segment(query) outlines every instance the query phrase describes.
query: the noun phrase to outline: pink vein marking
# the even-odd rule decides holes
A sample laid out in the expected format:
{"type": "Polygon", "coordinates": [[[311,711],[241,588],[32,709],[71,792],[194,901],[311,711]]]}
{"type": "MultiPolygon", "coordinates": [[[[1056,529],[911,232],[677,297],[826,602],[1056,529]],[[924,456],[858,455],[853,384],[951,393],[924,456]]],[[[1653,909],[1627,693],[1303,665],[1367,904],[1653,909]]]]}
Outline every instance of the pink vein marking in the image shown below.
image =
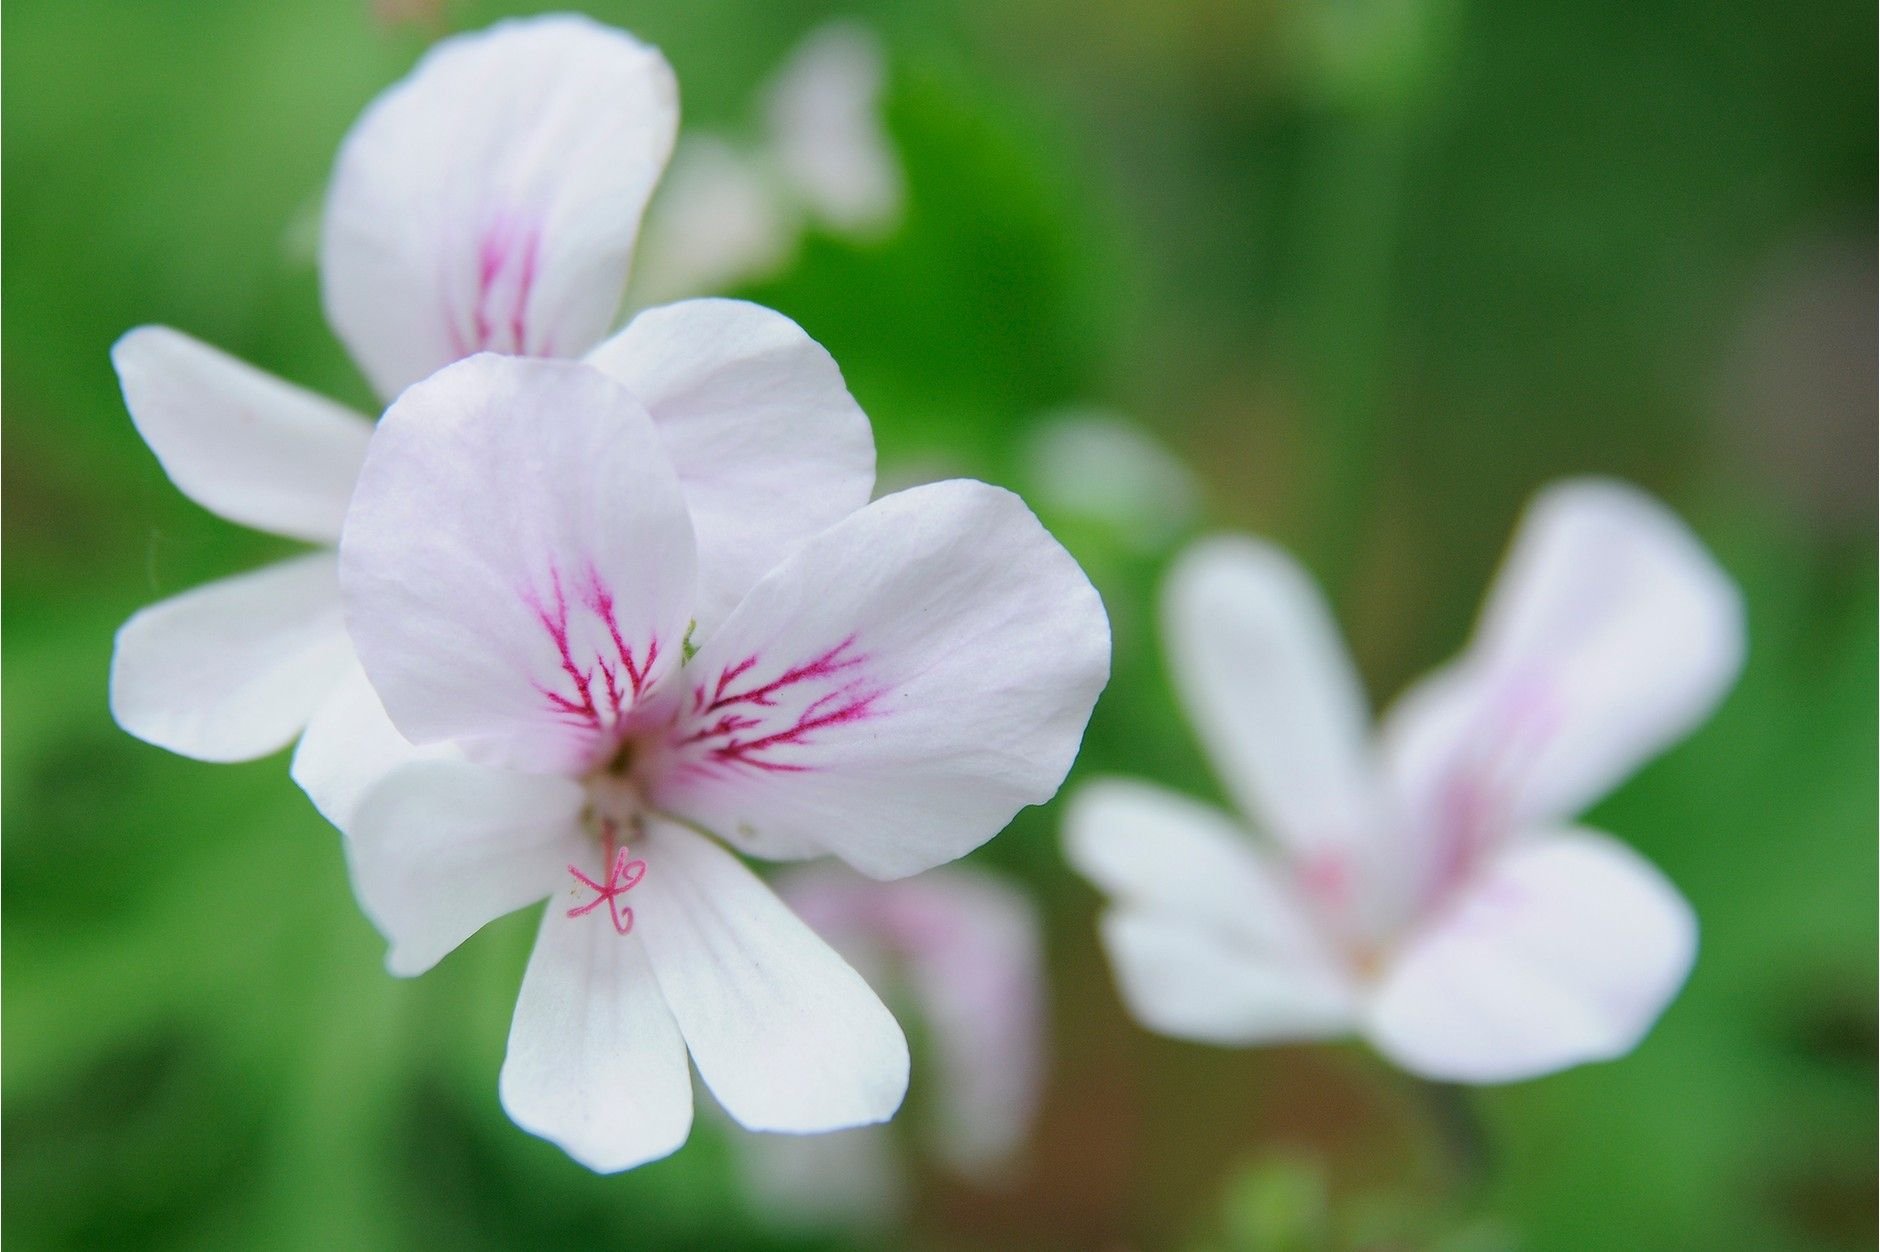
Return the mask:
{"type": "Polygon", "coordinates": [[[859,676],[841,677],[866,663],[866,656],[852,652],[856,637],[852,635],[808,662],[789,669],[772,681],[737,692],[730,688],[758,664],[755,653],[725,668],[709,688],[704,683],[693,687],[694,716],[718,715],[716,720],[677,741],[680,746],[705,745],[718,738],[724,741],[708,747],[709,759],[726,764],[743,764],[768,772],[806,772],[812,766],[776,760],[766,754],[786,745],[807,743],[816,731],[865,719],[873,714],[885,690],[868,687],[859,676]],[[745,740],[739,735],[764,728],[767,717],[747,710],[776,708],[781,692],[812,682],[832,682],[834,687],[804,706],[789,726],[745,740]]]}
{"type": "Polygon", "coordinates": [[[609,867],[605,883],[595,881],[573,864],[567,866],[569,873],[582,885],[596,892],[596,898],[583,905],[569,909],[566,914],[570,918],[583,916],[605,903],[608,907],[613,926],[620,935],[630,934],[634,921],[634,910],[620,902],[620,897],[639,883],[646,873],[646,861],[632,858],[624,845],[615,850],[616,828],[611,821],[604,824],[606,855],[609,867]]]}
{"type": "Polygon", "coordinates": [[[651,669],[660,654],[657,636],[650,637],[643,658],[636,660],[620,629],[613,595],[591,565],[581,603],[605,625],[615,654],[613,661],[597,653],[591,666],[583,670],[574,658],[570,635],[570,611],[558,566],[551,564],[549,571],[553,597],[552,608],[546,607],[529,591],[523,595],[557,647],[560,667],[572,684],[576,696],[570,697],[540,684],[535,684],[555,714],[582,726],[596,730],[618,721],[628,704],[642,695],[651,669]],[[597,670],[603,681],[605,706],[595,697],[594,680],[597,670]],[[621,675],[626,677],[626,687],[621,687],[621,675]]]}
{"type": "Polygon", "coordinates": [[[477,250],[477,291],[470,310],[473,335],[467,341],[455,318],[446,317],[452,350],[460,357],[482,350],[495,349],[520,354],[529,352],[527,310],[537,272],[541,242],[539,228],[500,214],[485,228],[477,250]],[[513,279],[513,291],[509,291],[506,318],[498,312],[498,290],[506,279],[513,279]],[[508,343],[501,342],[500,331],[507,331],[508,343]]]}

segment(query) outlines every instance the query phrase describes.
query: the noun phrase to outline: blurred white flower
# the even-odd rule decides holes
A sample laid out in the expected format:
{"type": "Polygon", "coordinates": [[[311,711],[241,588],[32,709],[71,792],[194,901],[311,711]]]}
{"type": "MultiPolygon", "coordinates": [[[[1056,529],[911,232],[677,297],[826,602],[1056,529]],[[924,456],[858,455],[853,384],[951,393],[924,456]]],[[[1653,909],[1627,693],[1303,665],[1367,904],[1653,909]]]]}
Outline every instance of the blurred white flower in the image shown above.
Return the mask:
{"type": "Polygon", "coordinates": [[[1206,540],[1180,559],[1165,591],[1165,631],[1173,677],[1227,791],[1272,842],[1262,849],[1226,814],[1144,783],[1108,779],[1083,786],[1072,800],[1065,833],[1071,862],[1112,898],[1101,930],[1124,998],[1139,1021],[1161,1033],[1225,1045],[1362,1035],[1402,1067],[1438,1080],[1510,1081],[1630,1051],[1681,986],[1696,952],[1696,919],[1673,887],[1634,851],[1569,821],[1634,769],[1705,719],[1739,672],[1745,641],[1737,589],[1677,518],[1640,492],[1612,481],[1574,481],[1547,488],[1530,508],[1467,651],[1406,694],[1370,741],[1360,685],[1311,580],[1280,550],[1248,538],[1206,540]]]}
{"type": "MultiPolygon", "coordinates": [[[[550,356],[586,353],[608,330],[619,307],[642,211],[672,147],[679,112],[671,70],[655,49],[582,17],[560,16],[509,22],[440,43],[363,113],[341,148],[325,208],[320,262],[327,319],[385,400],[452,360],[483,350],[550,356]]],[[[150,743],[202,760],[229,761],[259,757],[292,742],[319,708],[371,699],[353,662],[341,618],[332,552],[372,428],[367,418],[254,368],[173,329],[151,326],[129,331],[111,352],[132,418],[173,481],[189,498],[232,521],[327,549],[193,590],[136,613],[117,634],[110,698],[118,724],[150,743]]]]}
{"type": "MultiPolygon", "coordinates": [[[[658,428],[641,397],[592,365],[479,354],[406,389],[378,425],[347,516],[339,574],[357,656],[399,735],[453,758],[399,764],[366,787],[342,829],[360,904],[389,940],[392,972],[419,974],[493,918],[566,890],[572,897],[547,908],[517,1005],[500,1087],[510,1116],[597,1170],[620,1170],[672,1152],[688,1135],[692,1109],[687,1052],[721,1105],[748,1129],[811,1132],[886,1120],[899,1105],[908,1076],[905,1041],[874,992],[722,845],[776,860],[832,855],[877,878],[908,876],[967,853],[1060,786],[1109,668],[1108,620],[1088,579],[1016,496],[979,482],[936,483],[869,503],[872,445],[838,460],[804,451],[798,427],[820,419],[823,445],[867,444],[868,432],[825,355],[800,357],[796,375],[742,374],[704,418],[658,428]],[[668,446],[757,448],[763,461],[699,462],[684,483],[668,446]],[[832,501],[852,510],[829,525],[832,501]],[[783,404],[803,421],[775,421],[783,404]]],[[[648,346],[644,369],[709,382],[719,341],[695,330],[648,346]]],[[[978,991],[962,967],[956,997],[978,991]]],[[[751,306],[704,300],[679,309],[751,306]]]]}
{"type": "Polygon", "coordinates": [[[632,300],[641,305],[715,292],[771,277],[789,266],[810,226],[846,239],[869,240],[888,234],[899,222],[905,193],[901,169],[880,118],[880,100],[886,75],[885,57],[877,37],[855,22],[837,20],[813,30],[797,46],[762,91],[762,141],[746,147],[709,134],[689,135],[679,143],[672,171],[647,217],[645,260],[634,278],[632,300]]]}
{"type": "MultiPolygon", "coordinates": [[[[879,991],[917,1016],[930,1049],[933,1080],[926,1088],[918,1133],[924,1150],[956,1174],[984,1186],[1012,1164],[1035,1114],[1043,1082],[1044,974],[1037,918],[1029,897],[997,878],[962,866],[942,867],[900,882],[876,882],[830,863],[791,872],[773,883],[785,902],[879,991]]],[[[749,1190],[760,1211],[794,1225],[865,1224],[888,1218],[901,1208],[906,1185],[894,1138],[885,1128],[867,1127],[809,1139],[742,1135],[735,1143],[749,1190]]]]}
{"type": "Polygon", "coordinates": [[[1202,490],[1190,470],[1141,426],[1118,414],[1094,409],[1074,409],[1044,417],[1028,432],[1022,451],[1025,479],[1031,498],[1048,513],[1086,518],[1104,523],[1127,545],[1143,552],[1156,552],[1180,536],[1197,518],[1202,490]]]}

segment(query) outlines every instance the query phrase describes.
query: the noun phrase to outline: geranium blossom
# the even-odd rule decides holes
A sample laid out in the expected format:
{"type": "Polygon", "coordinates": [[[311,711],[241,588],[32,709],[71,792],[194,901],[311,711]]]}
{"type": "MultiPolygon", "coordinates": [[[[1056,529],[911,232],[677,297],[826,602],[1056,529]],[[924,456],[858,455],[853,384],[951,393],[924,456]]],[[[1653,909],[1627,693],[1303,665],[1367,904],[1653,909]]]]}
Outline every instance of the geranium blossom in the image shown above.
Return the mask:
{"type": "MultiPolygon", "coordinates": [[[[873,441],[832,360],[787,319],[743,303],[693,302],[648,311],[598,347],[619,306],[641,213],[673,144],[678,109],[671,71],[655,49],[583,18],[560,16],[512,22],[442,42],[365,112],[342,145],[326,206],[320,275],[329,321],[384,399],[449,362],[480,350],[543,356],[584,354],[633,390],[653,417],[684,482],[707,578],[698,610],[720,616],[785,548],[866,501],[872,476],[873,441]],[[787,511],[769,507],[785,481],[801,502],[787,511]]],[[[112,710],[122,726],[149,742],[204,760],[242,760],[276,750],[313,725],[295,761],[295,776],[333,817],[352,802],[353,757],[399,748],[355,662],[342,624],[333,551],[373,426],[367,419],[163,326],[129,332],[112,351],[132,417],[174,482],[194,500],[229,520],[326,548],[202,587],[138,612],[119,633],[112,671],[112,710]]]]}
{"type": "Polygon", "coordinates": [[[1736,588],[1676,517],[1634,489],[1606,481],[1574,481],[1545,490],[1530,509],[1467,652],[1411,690],[1386,717],[1377,743],[1368,740],[1361,689],[1311,581],[1283,552],[1249,538],[1205,541],[1180,560],[1165,593],[1165,630],[1173,676],[1228,793],[1269,839],[1262,848],[1227,814],[1144,783],[1104,779],[1079,791],[1066,822],[1071,861],[1113,899],[1101,928],[1123,995],[1140,1022],[1169,1035],[1229,1045],[1361,1034],[1403,1067],[1433,1078],[1479,1083],[1518,1079],[1630,1051],[1682,984],[1696,951],[1695,917],[1661,873],[1624,846],[1571,820],[1641,763],[1700,724],[1735,678],[1744,647],[1736,588]]]}
{"type": "MultiPolygon", "coordinates": [[[[916,1088],[917,1139],[924,1151],[955,1174],[983,1185],[994,1185],[1011,1166],[1032,1121],[1043,1085],[1045,988],[1041,940],[1035,908],[1026,894],[991,874],[953,865],[895,882],[876,882],[832,863],[793,869],[774,883],[781,898],[877,989],[915,1014],[931,1065],[930,1077],[916,1088]]],[[[892,1127],[864,1127],[812,1138],[745,1135],[734,1142],[750,1196],[764,1214],[800,1224],[863,1224],[889,1217],[904,1199],[906,1186],[892,1127]]]]}
{"type": "MultiPolygon", "coordinates": [[[[804,1132],[881,1121],[897,1108],[907,1079],[904,1038],[872,990],[723,846],[774,859],[834,854],[876,878],[907,875],[967,853],[1061,783],[1108,668],[1108,623],[1089,581],[1014,495],[976,482],[950,481],[887,496],[793,547],[724,614],[711,613],[692,511],[654,423],[633,393],[590,365],[478,355],[411,387],[388,411],[371,446],[346,524],[339,567],[349,626],[363,668],[403,738],[454,758],[404,763],[370,787],[344,825],[356,892],[389,943],[393,972],[420,973],[492,918],[552,895],[519,998],[500,1087],[509,1115],[598,1170],[623,1169],[674,1150],[692,1116],[686,1052],[720,1103],[747,1128],[804,1132]]],[[[781,464],[761,497],[781,528],[812,503],[781,464]]]]}

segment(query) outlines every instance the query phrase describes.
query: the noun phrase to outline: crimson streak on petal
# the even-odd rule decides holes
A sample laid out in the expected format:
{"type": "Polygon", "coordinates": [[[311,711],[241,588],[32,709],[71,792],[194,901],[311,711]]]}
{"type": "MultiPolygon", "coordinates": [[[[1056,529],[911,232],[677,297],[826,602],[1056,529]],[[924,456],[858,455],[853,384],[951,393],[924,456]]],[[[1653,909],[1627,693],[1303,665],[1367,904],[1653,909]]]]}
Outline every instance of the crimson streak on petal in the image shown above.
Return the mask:
{"type": "Polygon", "coordinates": [[[578,602],[606,632],[607,644],[596,649],[585,668],[578,660],[571,624],[571,609],[558,565],[551,564],[548,571],[553,600],[546,604],[533,591],[525,590],[523,596],[556,646],[560,669],[571,685],[572,695],[535,683],[556,716],[578,728],[599,732],[618,726],[626,710],[642,696],[659,655],[659,638],[650,635],[642,656],[637,657],[621,631],[613,594],[591,565],[587,571],[578,602]]]}
{"type": "Polygon", "coordinates": [[[692,689],[690,715],[675,727],[674,746],[690,757],[686,768],[709,771],[741,766],[772,773],[806,772],[815,766],[778,757],[781,748],[813,745],[816,732],[877,717],[885,689],[870,682],[865,669],[868,657],[855,649],[856,637],[851,635],[811,660],[787,669],[773,679],[744,688],[735,685],[758,669],[759,657],[754,653],[723,669],[713,682],[696,684],[692,689]],[[803,701],[793,714],[786,707],[803,701]]]}

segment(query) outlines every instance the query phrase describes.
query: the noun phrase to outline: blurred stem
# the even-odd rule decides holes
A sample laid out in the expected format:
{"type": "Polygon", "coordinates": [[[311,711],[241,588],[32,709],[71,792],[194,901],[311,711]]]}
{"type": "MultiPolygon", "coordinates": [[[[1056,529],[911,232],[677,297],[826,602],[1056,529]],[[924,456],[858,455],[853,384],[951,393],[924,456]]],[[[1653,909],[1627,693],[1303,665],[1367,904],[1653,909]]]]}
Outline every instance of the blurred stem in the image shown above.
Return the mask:
{"type": "Polygon", "coordinates": [[[1306,165],[1303,200],[1305,287],[1301,298],[1300,327],[1307,356],[1307,387],[1312,419],[1320,426],[1318,484],[1307,517],[1319,551],[1318,565],[1324,584],[1335,600],[1344,601],[1356,570],[1379,474],[1379,421],[1404,180],[1415,130],[1409,112],[1388,107],[1326,120],[1325,134],[1306,165]]]}
{"type": "Polygon", "coordinates": [[[1307,519],[1315,536],[1323,582],[1335,600],[1347,600],[1373,514],[1383,443],[1381,425],[1405,198],[1415,156],[1443,116],[1442,97],[1448,85],[1462,0],[1311,0],[1308,12],[1321,21],[1323,113],[1302,169],[1297,221],[1302,283],[1296,310],[1309,415],[1320,431],[1316,486],[1307,519]]]}
{"type": "Polygon", "coordinates": [[[1454,1170],[1464,1192],[1475,1192],[1484,1188],[1492,1178],[1494,1161],[1490,1137],[1475,1107],[1471,1090],[1456,1084],[1418,1079],[1417,1087],[1447,1159],[1454,1170]]]}

